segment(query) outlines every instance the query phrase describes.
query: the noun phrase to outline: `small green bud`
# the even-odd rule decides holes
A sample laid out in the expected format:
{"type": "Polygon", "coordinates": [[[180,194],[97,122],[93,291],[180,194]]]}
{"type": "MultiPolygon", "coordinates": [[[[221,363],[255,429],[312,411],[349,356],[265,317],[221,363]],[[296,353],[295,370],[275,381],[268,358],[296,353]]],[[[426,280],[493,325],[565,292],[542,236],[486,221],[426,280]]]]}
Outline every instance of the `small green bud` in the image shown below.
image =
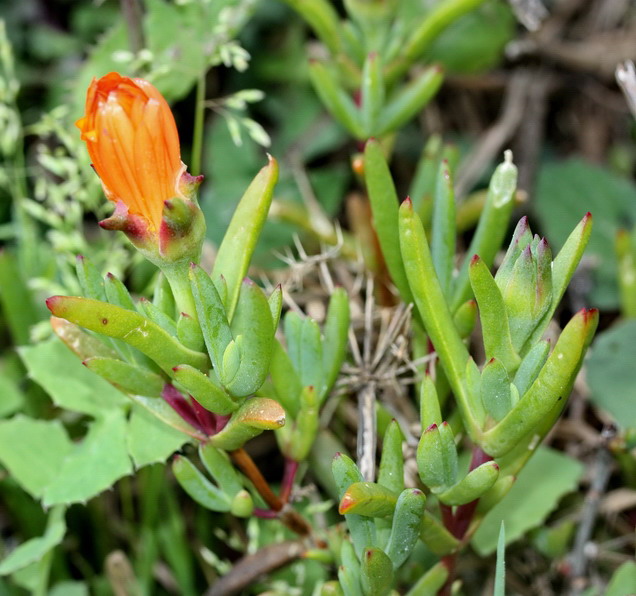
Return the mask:
{"type": "Polygon", "coordinates": [[[230,511],[234,516],[246,518],[252,515],[254,508],[253,500],[249,492],[242,488],[233,498],[230,511]]]}
{"type": "Polygon", "coordinates": [[[433,492],[440,492],[455,483],[457,472],[457,453],[452,432],[446,421],[442,425],[432,424],[422,434],[418,447],[416,456],[420,478],[433,492]]]}

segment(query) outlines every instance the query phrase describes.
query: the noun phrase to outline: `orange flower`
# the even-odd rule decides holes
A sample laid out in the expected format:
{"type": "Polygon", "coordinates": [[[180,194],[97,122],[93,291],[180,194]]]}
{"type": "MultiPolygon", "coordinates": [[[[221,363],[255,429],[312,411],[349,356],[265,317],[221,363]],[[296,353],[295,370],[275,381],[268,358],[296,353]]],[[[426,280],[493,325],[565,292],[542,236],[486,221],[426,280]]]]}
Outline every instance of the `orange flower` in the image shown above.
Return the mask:
{"type": "Polygon", "coordinates": [[[145,217],[155,231],[159,230],[165,200],[183,196],[179,188],[179,182],[186,166],[181,162],[179,140],[174,118],[166,101],[155,87],[143,79],[124,77],[114,72],[92,81],[87,94],[85,116],[75,123],[81,131],[81,139],[85,141],[94,167],[101,180],[107,198],[116,203],[120,201],[127,207],[129,213],[145,217]]]}

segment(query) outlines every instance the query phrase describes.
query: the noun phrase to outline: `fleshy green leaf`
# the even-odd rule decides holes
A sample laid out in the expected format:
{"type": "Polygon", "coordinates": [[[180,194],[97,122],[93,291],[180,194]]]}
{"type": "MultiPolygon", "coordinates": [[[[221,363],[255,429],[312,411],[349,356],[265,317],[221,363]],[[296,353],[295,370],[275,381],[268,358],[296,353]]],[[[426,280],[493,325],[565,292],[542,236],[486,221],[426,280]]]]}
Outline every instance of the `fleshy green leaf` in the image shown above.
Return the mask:
{"type": "Polygon", "coordinates": [[[390,558],[380,548],[368,548],[363,552],[361,560],[361,583],[363,591],[366,596],[385,596],[389,594],[393,585],[393,566],[390,558]]]}
{"type": "Polygon", "coordinates": [[[257,242],[268,213],[272,198],[274,187],[278,178],[278,164],[271,156],[268,165],[262,168],[243,195],[237,207],[217,253],[214,267],[211,277],[215,279],[222,275],[227,283],[228,293],[228,300],[227,304],[228,318],[231,322],[238,301],[242,281],[246,274],[257,242]]]}
{"type": "Polygon", "coordinates": [[[193,264],[190,271],[190,280],[198,318],[208,352],[216,370],[221,370],[224,353],[228,345],[233,339],[224,305],[214,283],[204,270],[193,264]]]}
{"type": "MultiPolygon", "coordinates": [[[[240,344],[240,362],[238,370],[231,381],[226,384],[227,391],[237,397],[245,397],[257,391],[263,385],[268,373],[274,335],[275,331],[269,304],[262,290],[250,280],[246,279],[242,284],[238,301],[231,327],[234,338],[243,336],[243,340],[240,344]]],[[[220,379],[224,381],[223,374],[220,379]]]]}
{"type": "Polygon", "coordinates": [[[393,491],[379,484],[368,482],[355,482],[348,487],[340,501],[339,508],[339,514],[358,514],[373,517],[382,517],[392,515],[399,495],[393,491]]]}
{"type": "Polygon", "coordinates": [[[421,520],[424,513],[426,498],[423,492],[417,489],[406,489],[400,495],[396,505],[390,537],[385,550],[393,563],[395,569],[399,568],[407,559],[410,555],[419,537],[421,528],[421,520]]]}
{"type": "MultiPolygon", "coordinates": [[[[355,549],[356,555],[361,556],[364,549],[375,545],[376,535],[375,527],[371,518],[364,516],[353,514],[346,514],[345,518],[355,549]]],[[[337,453],[333,459],[332,464],[332,471],[338,490],[338,496],[339,500],[343,498],[350,485],[356,482],[362,482],[363,479],[355,463],[347,456],[341,453],[337,453]]]]}
{"type": "Polygon", "coordinates": [[[55,296],[47,300],[47,305],[54,315],[106,336],[121,339],[131,346],[136,348],[153,360],[170,375],[173,367],[182,364],[187,364],[204,370],[210,364],[206,355],[184,347],[159,326],[137,313],[113,305],[90,299],[64,296],[55,296]]]}
{"type": "Polygon", "coordinates": [[[223,492],[232,497],[238,494],[243,488],[239,478],[238,474],[225,453],[209,443],[202,443],[199,447],[199,456],[207,471],[217,483],[223,492]]]}
{"type": "Polygon", "coordinates": [[[564,495],[575,490],[584,470],[582,464],[573,458],[545,447],[540,447],[519,475],[515,484],[505,498],[488,513],[472,539],[471,544],[481,556],[486,556],[494,552],[497,546],[501,522],[505,521],[506,533],[506,543],[510,544],[522,536],[529,530],[541,524],[555,507],[564,495]]]}
{"type": "Polygon", "coordinates": [[[174,380],[178,383],[206,409],[217,414],[226,415],[237,409],[238,405],[219,387],[206,375],[194,368],[186,365],[182,365],[174,368],[174,380]]]}
{"type": "Polygon", "coordinates": [[[399,203],[396,189],[381,145],[378,141],[371,139],[365,144],[364,161],[365,179],[373,216],[373,223],[387,267],[393,281],[405,302],[412,302],[413,298],[405,270],[400,249],[400,241],[398,232],[399,212],[399,203]]]}
{"type": "Polygon", "coordinates": [[[496,481],[499,473],[499,466],[492,460],[481,465],[468,473],[461,481],[444,492],[439,494],[438,498],[447,505],[453,506],[466,504],[477,499],[491,488],[496,481]]]}
{"type": "Polygon", "coordinates": [[[448,163],[443,161],[438,171],[436,187],[433,204],[431,244],[431,254],[435,269],[443,292],[446,297],[450,298],[451,283],[456,250],[455,209],[455,201],[453,183],[448,163]]]}
{"type": "Polygon", "coordinates": [[[598,311],[594,309],[582,309],[571,320],[561,334],[552,353],[533,384],[527,392],[501,422],[485,433],[481,441],[482,448],[493,457],[499,457],[508,452],[528,433],[560,402],[564,404],[576,375],[581,365],[586,351],[595,331],[598,321],[598,311]]]}
{"type": "Polygon", "coordinates": [[[83,364],[90,370],[125,392],[151,397],[160,397],[164,384],[164,379],[160,376],[148,370],[135,365],[129,364],[121,360],[112,359],[100,357],[94,357],[85,360],[83,364]]]}
{"type": "Polygon", "coordinates": [[[512,156],[511,152],[505,152],[505,161],[497,167],[491,179],[485,205],[476,230],[454,284],[454,298],[452,304],[453,312],[464,302],[470,298],[469,268],[472,257],[477,254],[488,267],[492,266],[496,253],[500,248],[506,232],[514,204],[514,196],[517,180],[517,169],[512,162],[512,156]]]}
{"type": "Polygon", "coordinates": [[[389,425],[385,433],[382,445],[382,452],[378,476],[378,484],[398,494],[404,490],[404,458],[402,452],[402,443],[404,439],[402,432],[397,422],[394,419],[389,425]]]}
{"type": "Polygon", "coordinates": [[[245,402],[238,410],[233,413],[231,418],[225,427],[210,439],[211,444],[222,449],[230,451],[240,448],[250,439],[260,434],[265,430],[275,430],[285,425],[285,412],[279,403],[267,398],[254,398],[245,402]]]}
{"type": "Polygon", "coordinates": [[[469,270],[470,282],[478,304],[486,356],[488,360],[495,358],[499,360],[510,373],[514,372],[520,363],[520,359],[512,344],[511,334],[507,314],[502,295],[486,264],[477,255],[471,259],[469,270]]]}
{"type": "Polygon", "coordinates": [[[182,456],[178,456],[173,460],[172,469],[176,479],[187,494],[200,505],[206,508],[214,511],[225,512],[229,511],[231,507],[231,500],[226,494],[207,480],[203,474],[186,458],[182,456]]]}

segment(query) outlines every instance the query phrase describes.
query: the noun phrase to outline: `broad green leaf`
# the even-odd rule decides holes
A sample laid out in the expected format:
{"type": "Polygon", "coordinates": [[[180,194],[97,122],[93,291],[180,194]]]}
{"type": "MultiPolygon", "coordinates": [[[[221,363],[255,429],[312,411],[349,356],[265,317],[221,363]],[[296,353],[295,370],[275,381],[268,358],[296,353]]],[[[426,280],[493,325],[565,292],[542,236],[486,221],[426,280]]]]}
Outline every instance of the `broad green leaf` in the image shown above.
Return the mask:
{"type": "Polygon", "coordinates": [[[190,440],[189,436],[165,423],[140,405],[135,404],[131,411],[126,432],[127,449],[134,462],[136,468],[159,462],[163,462],[173,453],[181,448],[184,443],[190,440]]]}
{"type": "Polygon", "coordinates": [[[622,321],[608,330],[598,335],[587,362],[587,382],[591,391],[591,398],[595,405],[609,413],[621,428],[636,428],[636,368],[634,364],[634,347],[636,343],[636,320],[622,321]]]}
{"type": "Polygon", "coordinates": [[[52,505],[84,502],[106,489],[123,476],[131,474],[133,470],[131,461],[126,448],[126,419],[121,409],[114,409],[90,425],[87,435],[69,451],[60,468],[45,489],[43,497],[43,505],[47,507],[52,505]]]}
{"type": "Polygon", "coordinates": [[[519,475],[515,484],[503,500],[489,511],[470,542],[480,555],[487,556],[495,551],[501,524],[504,520],[506,529],[506,544],[510,544],[521,537],[529,530],[540,525],[556,507],[560,499],[566,494],[575,490],[584,470],[583,465],[575,459],[545,447],[540,447],[519,475]]]}
{"type": "Polygon", "coordinates": [[[589,301],[600,308],[612,309],[619,306],[616,255],[613,247],[617,229],[625,227],[626,222],[636,222],[636,187],[632,182],[613,173],[606,169],[577,158],[566,161],[547,164],[540,170],[534,207],[542,228],[556,247],[562,246],[585,212],[589,211],[593,213],[596,224],[590,238],[586,254],[593,258],[594,276],[595,283],[590,284],[589,301]]]}
{"type": "Polygon", "coordinates": [[[4,317],[16,345],[23,345],[29,342],[29,328],[38,321],[38,316],[32,295],[27,286],[22,272],[14,255],[10,252],[3,249],[0,253],[0,303],[4,317]]]}
{"type": "Polygon", "coordinates": [[[14,413],[24,405],[25,398],[18,385],[14,380],[5,374],[4,367],[0,367],[0,419],[14,413]]]}
{"type": "Polygon", "coordinates": [[[29,377],[39,384],[48,393],[55,404],[66,409],[94,416],[100,416],[127,403],[127,398],[109,383],[85,367],[81,363],[66,346],[56,339],[36,345],[20,348],[19,353],[27,369],[29,377]]]}
{"type": "Polygon", "coordinates": [[[60,421],[56,420],[50,421],[36,420],[19,415],[11,419],[0,421],[0,460],[18,484],[35,498],[41,498],[47,485],[55,479],[63,462],[73,449],[73,445],[60,421]]]}
{"type": "Polygon", "coordinates": [[[628,596],[634,593],[636,582],[636,563],[633,561],[626,561],[615,571],[606,589],[604,596],[628,596]]]}
{"type": "Polygon", "coordinates": [[[61,542],[66,531],[66,527],[65,518],[66,508],[62,506],[57,506],[51,510],[47,523],[46,531],[42,537],[33,538],[23,543],[14,550],[0,562],[0,575],[5,575],[13,573],[25,567],[42,559],[47,553],[61,542]]]}

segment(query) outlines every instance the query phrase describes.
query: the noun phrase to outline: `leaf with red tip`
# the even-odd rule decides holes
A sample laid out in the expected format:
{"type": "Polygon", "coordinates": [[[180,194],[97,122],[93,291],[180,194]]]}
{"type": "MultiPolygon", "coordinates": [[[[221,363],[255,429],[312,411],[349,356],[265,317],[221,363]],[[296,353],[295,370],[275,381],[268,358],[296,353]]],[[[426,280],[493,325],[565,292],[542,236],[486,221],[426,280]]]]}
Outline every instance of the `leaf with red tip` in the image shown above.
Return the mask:
{"type": "Polygon", "coordinates": [[[551,354],[534,382],[526,393],[509,413],[493,428],[484,434],[481,445],[488,454],[494,457],[500,457],[508,452],[538,425],[560,404],[564,406],[575,378],[582,364],[585,354],[595,332],[598,321],[598,311],[594,309],[582,309],[571,319],[562,332],[551,354]]]}
{"type": "Polygon", "coordinates": [[[588,212],[572,232],[555,258],[552,265],[552,303],[527,343],[530,347],[539,340],[545,331],[555,312],[579,263],[590,237],[593,223],[592,214],[588,212]]]}
{"type": "Polygon", "coordinates": [[[373,517],[382,517],[392,515],[398,498],[398,494],[382,485],[370,482],[356,482],[349,486],[340,501],[338,512],[341,514],[349,514],[353,513],[373,517]]]}

